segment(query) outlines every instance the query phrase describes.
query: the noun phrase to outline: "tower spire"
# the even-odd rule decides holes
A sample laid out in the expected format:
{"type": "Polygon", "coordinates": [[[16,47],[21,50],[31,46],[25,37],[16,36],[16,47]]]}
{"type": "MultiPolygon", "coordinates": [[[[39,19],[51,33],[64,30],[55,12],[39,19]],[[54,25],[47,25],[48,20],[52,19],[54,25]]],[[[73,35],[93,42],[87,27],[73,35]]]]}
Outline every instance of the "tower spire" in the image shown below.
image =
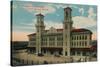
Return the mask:
{"type": "Polygon", "coordinates": [[[41,32],[43,32],[45,28],[44,21],[44,15],[43,15],[40,13],[36,15],[37,17],[37,25],[36,23],[37,33],[40,29],[41,32]]]}
{"type": "Polygon", "coordinates": [[[37,30],[36,35],[36,52],[37,54],[41,53],[41,46],[42,34],[45,29],[44,20],[44,15],[42,15],[41,13],[36,15],[37,17],[36,30],[37,30]]]}
{"type": "Polygon", "coordinates": [[[71,15],[72,9],[69,7],[65,8],[64,9],[64,21],[69,22],[73,21],[72,20],[72,16],[71,15]]]}
{"type": "Polygon", "coordinates": [[[64,17],[63,30],[64,28],[63,33],[63,56],[67,56],[65,55],[70,56],[70,46],[71,42],[70,44],[71,40],[70,37],[71,37],[70,33],[71,35],[72,23],[72,18],[71,13],[72,9],[69,7],[65,8],[64,9],[64,17]]]}

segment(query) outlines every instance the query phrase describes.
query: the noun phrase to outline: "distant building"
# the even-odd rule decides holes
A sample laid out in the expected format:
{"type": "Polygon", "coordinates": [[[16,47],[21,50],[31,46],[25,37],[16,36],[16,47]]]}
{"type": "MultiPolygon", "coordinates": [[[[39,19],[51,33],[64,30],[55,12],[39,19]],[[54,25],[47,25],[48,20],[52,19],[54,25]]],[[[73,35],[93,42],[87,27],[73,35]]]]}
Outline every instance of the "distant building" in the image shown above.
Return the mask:
{"type": "Polygon", "coordinates": [[[28,51],[30,53],[34,53],[38,54],[41,53],[45,55],[54,55],[69,56],[87,56],[91,54],[90,50],[91,38],[92,32],[90,30],[86,29],[73,29],[73,27],[72,14],[71,16],[72,9],[70,7],[64,8],[64,14],[63,29],[56,29],[52,27],[49,30],[45,30],[44,17],[44,15],[40,14],[35,15],[37,16],[36,31],[36,33],[29,34],[28,37],[29,38],[28,51]]]}

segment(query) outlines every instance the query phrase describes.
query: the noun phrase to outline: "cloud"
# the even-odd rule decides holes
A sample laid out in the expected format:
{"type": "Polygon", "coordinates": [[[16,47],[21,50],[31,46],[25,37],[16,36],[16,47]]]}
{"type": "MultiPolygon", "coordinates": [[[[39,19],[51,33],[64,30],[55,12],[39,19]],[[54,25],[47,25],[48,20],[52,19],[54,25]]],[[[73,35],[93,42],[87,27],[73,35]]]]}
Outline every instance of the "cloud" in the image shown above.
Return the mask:
{"type": "Polygon", "coordinates": [[[58,10],[60,8],[64,8],[69,7],[78,9],[77,8],[79,7],[67,4],[47,4],[50,6],[55,6],[58,10]]]}
{"type": "Polygon", "coordinates": [[[57,28],[60,29],[58,28],[63,28],[63,23],[55,21],[49,21],[47,20],[45,21],[46,29],[51,29],[49,28],[53,27],[57,29],[57,28]]]}
{"type": "Polygon", "coordinates": [[[32,13],[38,14],[36,13],[41,13],[45,15],[51,13],[53,13],[57,10],[53,7],[48,5],[37,6],[33,6],[30,2],[29,4],[26,4],[23,8],[32,13]]]}
{"type": "Polygon", "coordinates": [[[60,8],[65,8],[69,6],[67,5],[54,5],[59,9],[60,8]]]}
{"type": "Polygon", "coordinates": [[[85,27],[95,33],[96,31],[97,33],[97,25],[93,25],[95,26],[87,27],[85,27]]]}
{"type": "Polygon", "coordinates": [[[57,9],[62,8],[68,7],[66,6],[68,5],[60,4],[46,4],[49,6],[56,7],[57,9]]]}
{"type": "Polygon", "coordinates": [[[26,4],[21,4],[21,7],[28,11],[29,12],[33,14],[36,14],[41,13],[45,15],[48,14],[56,12],[56,8],[59,9],[60,8],[64,8],[69,7],[78,9],[77,8],[79,7],[67,4],[44,4],[40,5],[42,4],[38,5],[34,5],[33,3],[24,3],[26,4]]]}
{"type": "Polygon", "coordinates": [[[84,13],[84,9],[82,8],[80,8],[79,11],[81,14],[82,16],[84,13]]]}
{"type": "Polygon", "coordinates": [[[54,7],[50,6],[44,6],[44,9],[48,9],[46,10],[41,11],[41,13],[46,14],[50,13],[54,13],[56,10],[54,7]]]}
{"type": "Polygon", "coordinates": [[[35,24],[34,22],[27,23],[21,22],[20,25],[13,25],[13,29],[14,31],[18,31],[29,32],[35,32],[36,31],[35,24]]]}
{"type": "Polygon", "coordinates": [[[95,12],[94,14],[94,10],[91,6],[88,11],[88,18],[93,18],[93,20],[96,16],[95,12]]]}
{"type": "Polygon", "coordinates": [[[79,28],[83,28],[90,27],[96,25],[96,21],[94,19],[82,16],[76,16],[72,18],[74,22],[74,27],[79,28]]]}
{"type": "Polygon", "coordinates": [[[30,3],[26,4],[24,4],[23,8],[27,10],[29,12],[33,12],[33,5],[30,3]]]}
{"type": "Polygon", "coordinates": [[[92,34],[92,40],[97,40],[97,33],[93,33],[95,34],[92,34]]]}

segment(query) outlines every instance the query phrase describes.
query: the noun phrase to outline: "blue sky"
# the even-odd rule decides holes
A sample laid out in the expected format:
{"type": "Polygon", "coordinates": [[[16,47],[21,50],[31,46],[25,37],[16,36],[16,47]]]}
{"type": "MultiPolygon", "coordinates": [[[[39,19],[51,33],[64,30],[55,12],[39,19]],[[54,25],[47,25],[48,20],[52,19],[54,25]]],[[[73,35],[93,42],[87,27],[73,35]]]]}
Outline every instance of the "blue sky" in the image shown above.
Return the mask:
{"type": "Polygon", "coordinates": [[[97,6],[93,5],[84,5],[70,4],[54,3],[49,3],[39,2],[23,1],[14,1],[12,6],[11,6],[13,9],[13,13],[12,11],[13,17],[12,16],[13,24],[13,30],[14,34],[15,32],[24,33],[22,32],[27,33],[31,33],[35,32],[35,26],[34,26],[36,22],[36,17],[35,15],[39,13],[41,13],[45,16],[44,20],[45,26],[46,24],[46,29],[48,29],[52,26],[56,28],[62,28],[62,25],[64,17],[63,17],[64,15],[63,8],[67,7],[71,7],[72,9],[72,15],[73,23],[73,27],[78,28],[86,28],[92,31],[94,35],[95,37],[96,35],[97,30],[96,32],[96,30],[97,26],[96,28],[97,20],[97,6]],[[37,10],[41,7],[45,8],[45,10],[41,9],[42,10],[37,10]]]}

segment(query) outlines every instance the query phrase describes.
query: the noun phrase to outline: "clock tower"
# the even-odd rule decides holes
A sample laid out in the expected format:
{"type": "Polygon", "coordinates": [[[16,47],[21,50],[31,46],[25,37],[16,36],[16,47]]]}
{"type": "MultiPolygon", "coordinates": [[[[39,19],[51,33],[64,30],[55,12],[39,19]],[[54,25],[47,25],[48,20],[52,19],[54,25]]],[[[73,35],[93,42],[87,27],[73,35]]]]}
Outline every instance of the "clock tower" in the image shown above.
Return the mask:
{"type": "Polygon", "coordinates": [[[64,29],[63,32],[63,56],[70,56],[70,50],[71,40],[70,36],[71,38],[71,33],[72,25],[73,23],[71,14],[72,10],[70,7],[66,7],[68,8],[64,8],[64,16],[63,29],[64,29]]]}
{"type": "Polygon", "coordinates": [[[44,15],[40,14],[35,15],[37,16],[37,20],[36,29],[36,52],[37,54],[41,53],[41,43],[42,33],[43,33],[45,29],[44,20],[44,15]]]}

